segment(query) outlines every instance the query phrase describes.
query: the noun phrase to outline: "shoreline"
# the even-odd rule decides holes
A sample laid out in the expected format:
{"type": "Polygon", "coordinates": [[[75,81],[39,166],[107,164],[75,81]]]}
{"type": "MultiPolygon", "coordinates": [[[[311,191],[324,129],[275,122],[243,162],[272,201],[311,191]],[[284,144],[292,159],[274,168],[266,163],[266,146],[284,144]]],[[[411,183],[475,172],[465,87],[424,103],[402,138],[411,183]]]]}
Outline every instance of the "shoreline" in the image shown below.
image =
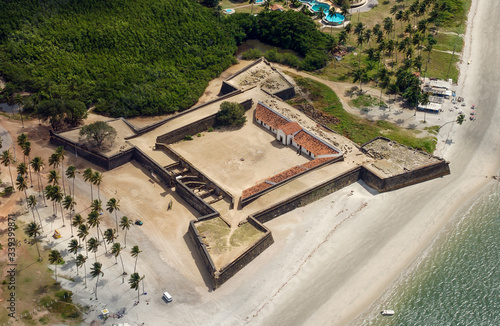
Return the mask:
{"type": "MultiPolygon", "coordinates": [[[[261,316],[254,319],[255,324],[271,324],[279,321],[295,325],[304,324],[332,324],[336,325],[355,324],[363,317],[368,316],[380,301],[412,267],[427,250],[431,250],[436,240],[450,229],[448,225],[455,223],[460,215],[473,201],[490,188],[493,175],[498,174],[500,163],[493,152],[500,142],[492,121],[498,120],[499,114],[495,109],[498,102],[498,93],[492,91],[488,92],[495,79],[492,73],[486,73],[491,65],[484,61],[496,57],[493,53],[484,54],[482,49],[491,48],[489,52],[497,53],[494,45],[488,44],[488,34],[484,32],[484,26],[491,22],[494,4],[473,1],[469,10],[465,38],[466,42],[460,62],[459,86],[468,102],[478,104],[480,117],[476,123],[465,122],[462,126],[454,125],[441,136],[452,142],[444,143],[440,137],[438,150],[443,153],[444,158],[451,161],[452,175],[436,181],[431,181],[387,194],[378,194],[369,200],[367,209],[337,231],[329,241],[332,248],[343,248],[350,251],[352,257],[338,253],[322,253],[324,257],[314,257],[310,260],[325,262],[325,258],[352,266],[343,268],[353,274],[344,273],[333,263],[321,267],[311,266],[308,272],[297,271],[297,278],[303,280],[304,284],[294,284],[280,289],[273,298],[273,307],[259,310],[261,316]],[[374,243],[369,243],[367,248],[361,245],[364,230],[366,236],[371,236],[370,232],[383,232],[383,228],[361,229],[360,223],[371,223],[373,219],[391,226],[396,234],[387,234],[388,239],[384,239],[384,234],[377,235],[374,243]],[[287,300],[299,295],[314,301],[309,311],[300,307],[293,307],[287,300]],[[330,277],[344,278],[340,281],[321,279],[320,268],[331,268],[330,277]],[[417,197],[422,203],[409,202],[405,206],[401,202],[414,200],[417,197]],[[341,232],[350,232],[350,238],[342,238],[341,232]],[[321,289],[321,293],[305,293],[321,289]],[[385,214],[392,214],[389,219],[385,214]],[[471,65],[466,64],[471,59],[471,65]]],[[[314,208],[308,206],[306,215],[314,215],[314,208]]],[[[327,199],[337,199],[335,194],[327,199]]],[[[313,256],[323,256],[317,252],[313,256]]]]}
{"type": "MultiPolygon", "coordinates": [[[[365,310],[350,321],[349,325],[358,325],[364,321],[370,319],[370,313],[373,317],[374,311],[378,316],[378,311],[382,303],[395,291],[401,287],[406,276],[413,273],[427,255],[433,251],[437,244],[441,241],[452,231],[453,227],[460,223],[476,201],[486,193],[492,190],[494,185],[492,179],[486,178],[473,188],[465,181],[462,183],[468,188],[466,193],[461,197],[455,200],[453,205],[440,220],[439,224],[433,229],[437,232],[431,232],[426,240],[421,242],[416,251],[416,255],[410,254],[401,266],[399,275],[391,281],[382,286],[385,290],[378,295],[365,310]]],[[[464,47],[460,60],[460,73],[458,83],[462,94],[468,89],[466,85],[467,79],[468,66],[467,62],[475,57],[472,52],[472,40],[478,39],[473,37],[473,33],[477,31],[474,27],[475,20],[477,15],[482,16],[478,9],[478,2],[472,1],[467,15],[466,30],[464,37],[464,47]]],[[[452,138],[459,135],[465,137],[465,131],[460,130],[459,126],[453,125],[454,128],[449,132],[446,138],[452,138]]],[[[436,147],[436,151],[442,151],[443,157],[447,157],[448,151],[444,148],[436,147]]],[[[500,173],[500,165],[496,164],[496,174],[500,173]]],[[[438,142],[438,146],[440,145],[446,147],[447,145],[438,142]]],[[[486,4],[483,8],[487,8],[486,4]]]]}

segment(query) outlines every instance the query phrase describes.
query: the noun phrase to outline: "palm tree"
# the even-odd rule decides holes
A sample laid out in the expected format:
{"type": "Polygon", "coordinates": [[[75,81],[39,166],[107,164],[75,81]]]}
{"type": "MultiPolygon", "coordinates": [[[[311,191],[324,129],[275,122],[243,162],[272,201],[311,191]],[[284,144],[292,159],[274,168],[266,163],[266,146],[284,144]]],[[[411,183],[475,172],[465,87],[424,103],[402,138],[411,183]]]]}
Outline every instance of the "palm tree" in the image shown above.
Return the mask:
{"type": "Polygon", "coordinates": [[[367,74],[365,69],[361,68],[359,68],[355,70],[353,74],[353,83],[356,83],[358,80],[360,83],[360,89],[362,92],[362,82],[365,82],[367,78],[367,74]]]}
{"type": "Polygon", "coordinates": [[[21,163],[18,164],[17,169],[18,176],[20,176],[25,177],[27,174],[27,168],[26,164],[21,162],[21,163]]]}
{"type": "Polygon", "coordinates": [[[121,226],[122,230],[125,230],[125,236],[124,238],[125,244],[124,248],[126,248],[126,244],[127,232],[130,228],[132,225],[132,220],[130,220],[127,216],[123,216],[121,219],[120,224],[120,228],[121,226]]]}
{"type": "Polygon", "coordinates": [[[361,22],[359,22],[355,25],[354,30],[354,34],[359,36],[362,35],[363,35],[365,28],[364,24],[361,22]]]}
{"type": "Polygon", "coordinates": [[[249,3],[252,5],[251,10],[251,14],[253,14],[253,7],[256,0],[249,0],[249,3]]]}
{"type": "MultiPolygon", "coordinates": [[[[117,213],[120,209],[120,204],[119,206],[120,201],[114,198],[111,198],[107,203],[107,210],[110,214],[114,212],[115,214],[116,229],[118,232],[118,226],[117,213]]],[[[118,233],[117,231],[117,235],[118,233]]]]}
{"type": "Polygon", "coordinates": [[[60,157],[56,154],[58,153],[53,153],[49,158],[48,163],[49,161],[49,166],[53,166],[54,168],[58,168],[60,164],[60,157]]]}
{"type": "Polygon", "coordinates": [[[63,191],[64,195],[66,195],[65,191],[64,172],[64,165],[65,153],[66,153],[63,146],[57,146],[55,154],[57,155],[58,159],[61,163],[61,171],[62,175],[63,191]]]}
{"type": "Polygon", "coordinates": [[[14,160],[12,155],[11,155],[9,150],[5,150],[7,151],[3,151],[1,159],[1,163],[5,166],[9,168],[9,172],[11,180],[11,185],[14,186],[14,184],[11,172],[10,166],[13,162],[14,160]]]}
{"type": "MultiPolygon", "coordinates": [[[[28,138],[26,135],[26,134],[23,133],[17,137],[17,143],[21,149],[24,149],[24,145],[28,138]]],[[[24,163],[26,163],[25,160],[25,155],[23,155],[24,163]]]]}
{"type": "Polygon", "coordinates": [[[33,240],[35,243],[39,257],[39,261],[41,261],[42,260],[39,249],[37,240],[36,238],[41,235],[41,227],[35,222],[30,222],[26,227],[24,231],[28,236],[29,238],[33,238],[33,240]]]}
{"type": "Polygon", "coordinates": [[[49,254],[49,262],[55,266],[55,274],[56,284],[57,282],[57,265],[63,263],[63,261],[60,252],[56,250],[51,250],[49,254]]]}
{"type": "MultiPolygon", "coordinates": [[[[102,182],[102,173],[95,171],[92,177],[92,183],[97,186],[98,190],[98,196],[99,202],[101,201],[100,198],[100,185],[102,182]]],[[[102,209],[101,210],[102,212],[102,209]]]]}
{"type": "MultiPolygon", "coordinates": [[[[77,256],[78,249],[80,249],[81,248],[77,240],[75,239],[71,239],[68,246],[68,251],[71,253],[75,254],[75,261],[77,256]]],[[[77,276],[78,274],[78,266],[77,268],[77,276]]]]}
{"type": "Polygon", "coordinates": [[[365,31],[363,36],[364,38],[365,43],[369,43],[371,45],[370,41],[371,39],[372,33],[371,29],[366,29],[366,31],[365,31]]]}
{"type": "Polygon", "coordinates": [[[55,202],[60,204],[62,220],[63,220],[63,227],[65,227],[65,223],[64,214],[62,203],[63,199],[63,192],[61,191],[61,187],[57,186],[54,186],[53,188],[54,194],[53,194],[55,202]]]}
{"type": "Polygon", "coordinates": [[[93,195],[92,186],[93,182],[92,181],[93,175],[93,171],[91,168],[87,168],[83,173],[83,177],[85,182],[89,182],[91,191],[91,201],[93,201],[93,195]]]}
{"type": "Polygon", "coordinates": [[[137,290],[138,300],[139,303],[139,286],[142,279],[138,273],[134,272],[131,276],[129,280],[130,288],[137,290]]]}
{"type": "Polygon", "coordinates": [[[55,186],[56,185],[58,185],[58,181],[60,177],[59,176],[58,172],[55,170],[50,170],[48,175],[47,176],[48,182],[55,186]]]}
{"type": "Polygon", "coordinates": [[[52,200],[53,216],[56,216],[56,208],[53,197],[54,197],[54,186],[50,185],[47,185],[44,190],[44,196],[46,196],[51,202],[52,200]]]}
{"type": "Polygon", "coordinates": [[[339,34],[338,39],[338,43],[342,45],[345,45],[348,39],[348,35],[346,31],[344,30],[342,30],[339,34]]]}
{"type": "Polygon", "coordinates": [[[102,271],[102,264],[98,262],[95,262],[92,267],[91,269],[90,276],[91,274],[92,278],[96,278],[97,276],[96,284],[95,295],[95,299],[98,300],[97,293],[99,276],[104,276],[104,274],[102,271]]]}
{"type": "Polygon", "coordinates": [[[104,239],[108,244],[113,243],[115,242],[113,241],[117,238],[115,234],[116,234],[116,230],[114,230],[110,228],[108,228],[104,233],[104,239]]]}
{"type": "Polygon", "coordinates": [[[388,17],[386,17],[383,22],[383,27],[386,34],[390,34],[393,31],[394,25],[392,18],[388,17]]]}
{"type": "Polygon", "coordinates": [[[321,7],[317,14],[318,19],[320,19],[320,20],[324,18],[325,17],[325,13],[323,7],[321,7]]]}
{"type": "Polygon", "coordinates": [[[378,72],[379,82],[379,87],[381,88],[380,97],[380,102],[382,102],[382,94],[383,90],[387,88],[389,86],[390,82],[389,71],[384,67],[378,72]]]}
{"type": "MultiPolygon", "coordinates": [[[[32,142],[27,141],[24,143],[23,154],[26,157],[28,157],[28,162],[30,162],[31,143],[32,142]]],[[[28,165],[29,176],[30,176],[31,187],[33,187],[33,183],[32,178],[31,171],[29,168],[30,166],[28,165]]]]}
{"type": "Polygon", "coordinates": [[[76,167],[72,165],[69,165],[66,171],[66,177],[69,179],[73,179],[72,192],[72,196],[74,196],[75,195],[74,184],[77,172],[78,173],[79,173],[76,169],[76,167]]]}
{"type": "Polygon", "coordinates": [[[94,236],[87,241],[87,246],[89,251],[94,253],[95,255],[95,261],[97,261],[97,254],[96,254],[100,245],[99,241],[94,236]]]}
{"type": "Polygon", "coordinates": [[[395,15],[398,11],[399,10],[399,6],[397,5],[393,5],[395,6],[391,7],[390,12],[391,15],[395,15]]]}
{"type": "Polygon", "coordinates": [[[345,32],[349,34],[350,34],[350,33],[352,30],[352,24],[347,24],[344,28],[345,32]]]}
{"type": "Polygon", "coordinates": [[[101,222],[101,217],[97,212],[93,210],[88,215],[87,219],[89,226],[94,227],[96,227],[97,231],[97,239],[99,239],[99,235],[100,231],[99,226],[101,222]]]}
{"type": "Polygon", "coordinates": [[[137,245],[133,247],[131,251],[131,256],[136,259],[134,267],[134,273],[136,272],[136,268],[138,256],[142,251],[141,252],[139,248],[137,245]]]}
{"type": "MultiPolygon", "coordinates": [[[[85,241],[86,238],[89,234],[89,228],[87,224],[83,224],[83,223],[79,225],[78,230],[77,236],[79,237],[79,240],[83,241],[86,245],[86,253],[88,256],[88,246],[86,242],[85,241]]],[[[78,214],[77,216],[79,216],[78,214]]],[[[75,217],[76,219],[76,216],[75,217]]]]}
{"type": "Polygon", "coordinates": [[[272,0],[264,0],[264,10],[267,11],[269,10],[272,5],[272,0]]]}
{"type": "MultiPolygon", "coordinates": [[[[34,222],[36,222],[34,211],[35,210],[36,210],[40,221],[40,225],[42,224],[41,221],[41,219],[36,206],[37,206],[37,201],[35,196],[34,195],[30,195],[27,199],[28,206],[30,207],[33,215],[34,222]]],[[[43,231],[43,228],[42,229],[43,231]]]]}
{"type": "MultiPolygon", "coordinates": [[[[28,188],[27,184],[25,180],[22,176],[19,176],[16,181],[17,189],[21,191],[24,191],[26,200],[26,204],[28,200],[27,192],[27,188],[28,188]]],[[[28,208],[28,203],[27,206],[28,208]]]]}
{"type": "MultiPolygon", "coordinates": [[[[64,197],[63,204],[64,209],[68,210],[70,215],[70,221],[72,221],[72,211],[74,211],[74,206],[75,208],[76,203],[73,197],[69,195],[67,195],[64,197]]],[[[73,223],[70,223],[71,229],[71,237],[73,237],[73,223]]]]}
{"type": "Polygon", "coordinates": [[[79,267],[80,268],[83,264],[84,268],[84,278],[83,276],[85,283],[85,289],[87,286],[86,278],[87,280],[86,273],[86,265],[87,257],[86,257],[81,254],[79,254],[76,258],[77,272],[79,267]]]}
{"type": "Polygon", "coordinates": [[[116,242],[118,243],[114,243],[111,249],[111,253],[115,256],[115,261],[117,264],[117,257],[120,257],[121,262],[122,266],[123,274],[121,275],[126,275],[124,268],[124,266],[123,261],[121,256],[121,252],[123,248],[120,243],[116,242]]]}
{"type": "Polygon", "coordinates": [[[402,10],[400,10],[396,13],[395,18],[397,21],[401,21],[401,29],[403,29],[404,13],[402,10]]]}
{"type": "Polygon", "coordinates": [[[44,167],[45,165],[43,159],[40,157],[35,157],[30,163],[33,170],[34,171],[36,172],[38,176],[39,190],[43,196],[44,202],[46,206],[45,196],[43,190],[43,183],[41,177],[41,171],[44,167]]]}
{"type": "Polygon", "coordinates": [[[80,214],[76,214],[73,218],[72,223],[74,227],[79,228],[79,226],[85,223],[85,221],[81,215],[80,214]]]}
{"type": "Polygon", "coordinates": [[[92,210],[100,214],[101,213],[103,209],[102,208],[102,201],[97,199],[95,199],[91,204],[91,206],[92,210]]]}
{"type": "MultiPolygon", "coordinates": [[[[349,14],[350,5],[348,3],[344,3],[341,8],[341,14],[345,17],[347,17],[349,14]]],[[[347,24],[346,27],[348,26],[347,24]]]]}

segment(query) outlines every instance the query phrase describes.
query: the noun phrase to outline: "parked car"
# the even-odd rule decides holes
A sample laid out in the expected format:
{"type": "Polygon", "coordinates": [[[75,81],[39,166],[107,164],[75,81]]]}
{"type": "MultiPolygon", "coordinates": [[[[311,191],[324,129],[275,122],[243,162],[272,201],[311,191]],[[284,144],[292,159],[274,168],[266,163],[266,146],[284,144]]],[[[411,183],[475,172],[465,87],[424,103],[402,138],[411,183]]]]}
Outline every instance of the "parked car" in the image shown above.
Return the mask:
{"type": "Polygon", "coordinates": [[[144,223],[140,220],[136,220],[135,223],[137,225],[142,226],[143,224],[144,223]]]}

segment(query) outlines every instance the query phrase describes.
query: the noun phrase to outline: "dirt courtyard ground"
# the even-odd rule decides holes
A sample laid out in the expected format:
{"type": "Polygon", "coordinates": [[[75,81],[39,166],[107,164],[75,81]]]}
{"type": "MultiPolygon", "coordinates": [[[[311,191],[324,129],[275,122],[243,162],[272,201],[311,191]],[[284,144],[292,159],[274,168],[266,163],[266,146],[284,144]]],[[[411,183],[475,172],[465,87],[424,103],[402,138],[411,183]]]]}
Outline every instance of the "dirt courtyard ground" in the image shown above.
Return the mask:
{"type": "Polygon", "coordinates": [[[298,155],[292,147],[283,145],[277,141],[274,135],[259,125],[253,122],[254,107],[246,112],[247,121],[243,127],[237,130],[224,128],[210,132],[203,132],[200,137],[193,136],[193,141],[182,141],[170,146],[188,160],[222,187],[230,192],[236,198],[240,197],[243,190],[263,181],[267,178],[294,166],[306,163],[312,159],[302,155],[298,155]]]}

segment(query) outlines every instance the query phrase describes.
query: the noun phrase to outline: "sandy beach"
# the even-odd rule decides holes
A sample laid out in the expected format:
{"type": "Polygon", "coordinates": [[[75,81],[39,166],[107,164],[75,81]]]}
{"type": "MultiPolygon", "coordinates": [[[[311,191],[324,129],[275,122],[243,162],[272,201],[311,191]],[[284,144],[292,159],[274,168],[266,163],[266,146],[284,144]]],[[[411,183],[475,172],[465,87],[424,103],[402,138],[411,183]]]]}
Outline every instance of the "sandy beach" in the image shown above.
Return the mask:
{"type": "MultiPolygon", "coordinates": [[[[477,104],[482,115],[474,123],[466,122],[461,126],[450,124],[449,129],[441,131],[438,151],[451,163],[451,175],[393,192],[373,195],[359,184],[353,185],[354,195],[348,199],[352,204],[348,206],[350,212],[360,210],[345,220],[320,247],[316,248],[293,266],[285,279],[286,283],[272,294],[270,300],[261,304],[251,317],[251,324],[332,325],[359,324],[360,318],[380,313],[375,308],[377,299],[382,294],[449,223],[453,223],[456,212],[467,208],[475,197],[492,181],[491,176],[498,174],[500,166],[498,151],[500,136],[494,123],[499,118],[498,103],[498,71],[490,68],[498,66],[499,44],[493,43],[495,30],[500,27],[495,17],[500,13],[500,5],[494,1],[474,1],[469,14],[465,45],[460,68],[459,89],[468,102],[477,104]],[[451,140],[450,146],[443,142],[446,137],[451,140]]],[[[337,193],[305,208],[302,216],[319,215],[326,210],[325,206],[333,202],[331,212],[338,211],[342,197],[337,193]]],[[[287,252],[286,244],[291,242],[302,247],[305,237],[287,234],[283,251],[287,252]]],[[[300,212],[293,211],[290,215],[301,216],[300,212]]]]}
{"type": "MultiPolygon", "coordinates": [[[[104,202],[114,195],[122,199],[122,208],[118,217],[127,214],[132,218],[145,218],[144,227],[134,226],[129,234],[128,247],[138,244],[145,253],[139,259],[140,273],[146,275],[146,292],[139,305],[132,305],[137,297],[121,277],[121,266],[101,252],[101,259],[106,262],[106,278],[99,282],[100,296],[98,301],[92,300],[92,286],[84,290],[81,282],[62,281],[64,287],[74,291],[74,301],[95,309],[84,316],[88,324],[97,317],[99,310],[105,307],[113,311],[127,307],[128,312],[119,323],[155,325],[358,325],[362,319],[379,314],[378,299],[394,285],[437,236],[446,230],[448,224],[456,222],[456,214],[466,209],[477,195],[493,182],[500,169],[500,135],[495,124],[499,119],[500,44],[493,42],[499,29],[500,3],[494,0],[474,0],[469,14],[458,84],[460,94],[470,103],[478,106],[478,118],[474,122],[467,120],[460,126],[451,122],[440,131],[436,152],[450,162],[451,175],[387,193],[378,193],[361,182],[356,183],[307,206],[295,210],[266,223],[276,242],[216,291],[208,287],[207,274],[186,232],[188,221],[196,214],[170,189],[163,187],[153,180],[148,171],[135,162],[105,173],[100,195],[104,202]],[[172,294],[174,302],[167,304],[160,297],[165,289],[172,294]],[[165,214],[169,200],[174,201],[174,210],[165,214]],[[161,200],[163,204],[156,206],[151,204],[161,200]]],[[[47,157],[55,148],[48,144],[48,132],[37,134],[36,120],[25,131],[37,142],[36,154],[47,157]]],[[[76,183],[77,202],[85,203],[90,195],[88,185],[81,180],[76,183]]],[[[221,78],[211,83],[198,103],[206,101],[220,89],[221,78]]],[[[79,170],[89,166],[100,171],[104,171],[69,154],[67,164],[75,164],[79,170]]],[[[19,134],[17,122],[4,119],[1,125],[15,137],[19,134]]],[[[248,63],[243,62],[228,69],[222,77],[226,78],[248,63]]],[[[135,263],[128,253],[124,258],[126,269],[135,263]]],[[[68,264],[61,273],[75,274],[73,265],[68,264]]],[[[63,248],[67,245],[50,240],[49,245],[63,248]]],[[[109,218],[103,226],[114,227],[114,220],[109,218]]],[[[150,123],[152,119],[143,118],[138,125],[150,123]]]]}

